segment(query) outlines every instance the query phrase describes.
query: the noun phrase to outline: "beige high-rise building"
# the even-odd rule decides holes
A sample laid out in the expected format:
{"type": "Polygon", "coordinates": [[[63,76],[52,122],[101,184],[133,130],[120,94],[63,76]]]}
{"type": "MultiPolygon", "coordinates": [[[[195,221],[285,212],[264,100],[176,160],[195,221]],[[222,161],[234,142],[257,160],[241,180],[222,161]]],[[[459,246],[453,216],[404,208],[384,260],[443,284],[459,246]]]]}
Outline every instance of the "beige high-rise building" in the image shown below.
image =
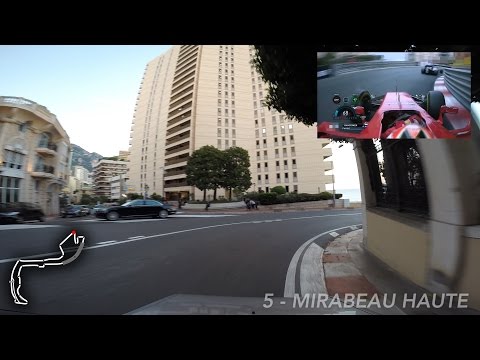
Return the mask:
{"type": "MultiPolygon", "coordinates": [[[[142,194],[147,186],[149,195],[154,192],[165,196],[169,199],[202,199],[203,194],[200,190],[187,185],[185,171],[188,158],[194,151],[205,145],[212,145],[222,150],[236,145],[249,151],[250,157],[252,180],[250,191],[269,191],[273,186],[282,185],[290,192],[318,193],[325,190],[325,183],[332,183],[332,176],[324,173],[332,168],[332,162],[323,160],[331,155],[331,149],[323,147],[330,141],[317,139],[315,127],[309,127],[286,118],[283,114],[269,110],[261,104],[267,93],[267,88],[250,62],[254,54],[253,48],[247,45],[182,45],[173,47],[148,63],[141,83],[131,130],[128,176],[132,185],[142,194]]],[[[225,195],[223,190],[218,190],[217,196],[225,195]]]]}
{"type": "Polygon", "coordinates": [[[93,174],[94,191],[96,196],[104,196],[111,200],[111,178],[116,176],[125,174],[127,171],[128,162],[124,161],[120,161],[108,160],[102,159],[94,165],[93,174]]]}
{"type": "Polygon", "coordinates": [[[39,205],[46,215],[59,215],[59,196],[63,188],[67,186],[69,178],[69,167],[70,145],[69,137],[55,116],[44,106],[23,98],[21,97],[0,97],[0,203],[21,202],[33,203],[39,205]]]}

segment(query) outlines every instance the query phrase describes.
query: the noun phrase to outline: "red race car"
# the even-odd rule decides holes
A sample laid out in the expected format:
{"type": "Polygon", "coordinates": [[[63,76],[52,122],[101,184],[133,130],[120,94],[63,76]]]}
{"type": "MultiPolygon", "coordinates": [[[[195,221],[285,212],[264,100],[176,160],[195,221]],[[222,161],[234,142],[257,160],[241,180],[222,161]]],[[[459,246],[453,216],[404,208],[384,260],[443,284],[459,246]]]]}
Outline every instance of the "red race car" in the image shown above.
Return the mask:
{"type": "Polygon", "coordinates": [[[391,92],[379,97],[372,97],[368,91],[364,91],[358,95],[353,95],[349,104],[342,105],[335,111],[332,121],[325,121],[319,122],[317,129],[318,138],[393,139],[440,138],[465,138],[470,136],[470,122],[471,116],[469,112],[462,108],[446,106],[444,95],[439,91],[429,91],[426,96],[412,96],[404,92],[391,92]],[[459,116],[463,122],[468,118],[467,125],[458,130],[452,125],[459,116]]]}

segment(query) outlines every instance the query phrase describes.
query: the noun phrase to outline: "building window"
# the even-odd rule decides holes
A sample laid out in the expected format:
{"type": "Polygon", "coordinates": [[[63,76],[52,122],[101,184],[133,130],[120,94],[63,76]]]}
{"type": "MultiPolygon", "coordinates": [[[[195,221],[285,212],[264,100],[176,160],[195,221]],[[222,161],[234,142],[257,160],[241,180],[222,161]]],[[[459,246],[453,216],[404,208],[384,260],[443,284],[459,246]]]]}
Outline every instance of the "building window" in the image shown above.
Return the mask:
{"type": "Polygon", "coordinates": [[[283,148],[283,156],[286,157],[287,155],[287,149],[285,148],[283,148]]]}
{"type": "Polygon", "coordinates": [[[265,126],[265,118],[262,118],[261,120],[262,126],[265,126]]]}
{"type": "Polygon", "coordinates": [[[264,164],[264,168],[267,169],[268,169],[268,162],[265,162],[264,164]]]}
{"type": "Polygon", "coordinates": [[[236,144],[236,140],[232,140],[232,146],[234,146],[235,148],[236,144]]]}
{"type": "Polygon", "coordinates": [[[285,132],[285,126],[283,125],[280,126],[281,130],[281,133],[284,134],[285,132]]]}
{"type": "Polygon", "coordinates": [[[256,93],[253,93],[253,99],[255,100],[257,96],[256,93]]]}
{"type": "Polygon", "coordinates": [[[232,109],[231,113],[232,117],[235,117],[235,109],[232,109]]]}
{"type": "Polygon", "coordinates": [[[256,110],[254,110],[254,117],[258,117],[258,111],[256,110]]]}
{"type": "Polygon", "coordinates": [[[257,180],[260,181],[261,181],[261,175],[257,175],[257,180]]]}
{"type": "Polygon", "coordinates": [[[278,158],[279,156],[279,149],[275,149],[275,157],[278,158]]]}
{"type": "Polygon", "coordinates": [[[260,141],[258,140],[256,140],[256,148],[258,149],[260,146],[260,141]]]}
{"type": "Polygon", "coordinates": [[[295,156],[295,147],[291,147],[291,156],[295,156]]]}
{"type": "Polygon", "coordinates": [[[228,149],[229,147],[229,140],[227,140],[229,139],[225,140],[225,149],[228,149]]]}
{"type": "Polygon", "coordinates": [[[272,116],[272,124],[276,124],[276,117],[274,116],[272,116]]]}
{"type": "Polygon", "coordinates": [[[19,178],[8,177],[4,176],[0,176],[0,203],[5,203],[18,202],[19,200],[20,183],[21,179],[19,178]]]}
{"type": "Polygon", "coordinates": [[[21,153],[9,150],[5,150],[4,155],[4,157],[3,166],[8,168],[17,169],[22,169],[24,161],[25,155],[21,154],[21,153]]]}
{"type": "Polygon", "coordinates": [[[27,124],[25,123],[21,123],[23,124],[19,124],[19,132],[25,132],[27,128],[27,124]]]}
{"type": "Polygon", "coordinates": [[[218,126],[221,126],[222,124],[221,118],[218,118],[217,123],[218,126]]]}
{"type": "Polygon", "coordinates": [[[218,115],[221,115],[222,113],[221,108],[218,108],[218,115]]]}
{"type": "Polygon", "coordinates": [[[232,129],[232,137],[234,137],[235,139],[236,135],[236,130],[234,129],[232,129]]]}
{"type": "Polygon", "coordinates": [[[259,135],[259,131],[257,128],[255,131],[255,135],[258,139],[259,135]]]}
{"type": "Polygon", "coordinates": [[[222,128],[218,128],[217,131],[217,136],[220,137],[221,137],[222,134],[221,129],[222,128]]]}
{"type": "Polygon", "coordinates": [[[229,101],[227,100],[225,100],[225,106],[228,107],[229,105],[229,101]]]}
{"type": "Polygon", "coordinates": [[[228,119],[225,119],[225,126],[228,127],[229,126],[229,122],[228,119]]]}
{"type": "Polygon", "coordinates": [[[234,106],[235,106],[235,101],[233,100],[231,100],[231,105],[234,106]]]}
{"type": "Polygon", "coordinates": [[[284,173],[284,176],[287,181],[288,178],[289,173],[288,175],[288,173],[284,173]]]}
{"type": "Polygon", "coordinates": [[[225,116],[228,116],[228,109],[225,109],[225,116]]]}
{"type": "Polygon", "coordinates": [[[263,139],[263,147],[267,147],[267,140],[265,139],[263,139]]]}
{"type": "Polygon", "coordinates": [[[218,106],[221,106],[221,99],[218,99],[218,106]]]}
{"type": "Polygon", "coordinates": [[[269,180],[269,176],[267,173],[265,176],[265,180],[269,180]]]}
{"type": "Polygon", "coordinates": [[[279,181],[280,177],[280,173],[277,173],[276,176],[276,177],[279,181]]]}
{"type": "Polygon", "coordinates": [[[257,163],[257,170],[261,170],[261,164],[259,163],[257,163]]]}
{"type": "MultiPolygon", "coordinates": [[[[235,127],[236,125],[235,119],[232,119],[232,127],[235,127]]],[[[234,111],[232,109],[232,115],[234,115],[234,111]]]]}
{"type": "Polygon", "coordinates": [[[290,143],[293,144],[294,144],[294,136],[292,135],[290,135],[290,143]]]}
{"type": "Polygon", "coordinates": [[[289,132],[293,132],[293,124],[288,124],[288,126],[289,132]]]}
{"type": "Polygon", "coordinates": [[[264,150],[264,159],[267,159],[268,158],[267,151],[268,150],[264,150]]]}
{"type": "Polygon", "coordinates": [[[263,136],[266,136],[266,128],[262,128],[262,132],[263,136]]]}
{"type": "Polygon", "coordinates": [[[258,127],[258,121],[256,118],[255,122],[255,126],[258,127]]]}

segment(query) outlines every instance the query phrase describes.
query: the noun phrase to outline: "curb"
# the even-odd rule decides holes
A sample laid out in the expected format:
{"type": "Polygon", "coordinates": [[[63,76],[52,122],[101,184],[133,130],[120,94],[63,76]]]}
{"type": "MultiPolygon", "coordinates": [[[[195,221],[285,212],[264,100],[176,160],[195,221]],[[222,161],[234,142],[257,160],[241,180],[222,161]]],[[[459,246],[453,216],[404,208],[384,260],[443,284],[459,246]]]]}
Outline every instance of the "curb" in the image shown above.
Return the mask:
{"type": "Polygon", "coordinates": [[[336,294],[342,298],[346,294],[367,294],[367,298],[371,298],[375,294],[382,295],[376,288],[357,268],[351,258],[351,252],[361,249],[361,239],[358,235],[363,229],[358,229],[344,234],[335,238],[326,248],[323,254],[322,263],[325,276],[325,282],[328,295],[333,296],[336,294]]]}

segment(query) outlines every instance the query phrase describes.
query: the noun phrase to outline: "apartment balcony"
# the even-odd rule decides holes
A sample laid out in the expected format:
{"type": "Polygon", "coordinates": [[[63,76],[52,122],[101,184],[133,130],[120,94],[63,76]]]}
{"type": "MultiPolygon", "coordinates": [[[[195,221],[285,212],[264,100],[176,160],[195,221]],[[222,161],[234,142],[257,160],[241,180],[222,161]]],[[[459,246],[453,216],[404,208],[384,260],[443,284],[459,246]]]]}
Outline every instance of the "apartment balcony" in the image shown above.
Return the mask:
{"type": "Polygon", "coordinates": [[[57,145],[56,145],[52,143],[39,143],[36,149],[36,152],[42,155],[47,156],[56,156],[57,152],[57,145]]]}
{"type": "Polygon", "coordinates": [[[189,128],[185,128],[175,133],[170,134],[172,135],[167,135],[166,142],[166,148],[167,148],[176,143],[186,140],[190,138],[190,130],[189,128]]]}
{"type": "Polygon", "coordinates": [[[333,168],[333,161],[323,161],[323,167],[325,171],[332,170],[333,168]]]}
{"type": "Polygon", "coordinates": [[[167,121],[167,135],[173,134],[173,133],[178,131],[186,127],[190,126],[191,115],[191,111],[190,111],[186,113],[178,116],[167,121]]]}
{"type": "Polygon", "coordinates": [[[34,169],[30,174],[32,177],[48,179],[53,179],[57,176],[54,175],[56,169],[52,166],[46,165],[36,165],[34,169]]]}
{"type": "Polygon", "coordinates": [[[181,167],[180,169],[168,171],[165,171],[164,176],[165,178],[178,175],[186,175],[186,171],[185,167],[181,167]]]}
{"type": "Polygon", "coordinates": [[[189,186],[186,181],[178,181],[166,182],[164,186],[165,189],[170,188],[180,187],[189,186]]]}
{"type": "MultiPolygon", "coordinates": [[[[184,145],[177,145],[170,149],[165,151],[165,157],[172,155],[176,155],[178,153],[182,152],[189,151],[190,147],[190,143],[189,141],[184,145]]],[[[180,155],[179,153],[178,155],[180,155]]]]}
{"type": "Polygon", "coordinates": [[[179,157],[175,158],[176,157],[170,158],[165,160],[165,170],[166,170],[182,166],[186,166],[189,157],[187,153],[186,156],[179,157]]]}

